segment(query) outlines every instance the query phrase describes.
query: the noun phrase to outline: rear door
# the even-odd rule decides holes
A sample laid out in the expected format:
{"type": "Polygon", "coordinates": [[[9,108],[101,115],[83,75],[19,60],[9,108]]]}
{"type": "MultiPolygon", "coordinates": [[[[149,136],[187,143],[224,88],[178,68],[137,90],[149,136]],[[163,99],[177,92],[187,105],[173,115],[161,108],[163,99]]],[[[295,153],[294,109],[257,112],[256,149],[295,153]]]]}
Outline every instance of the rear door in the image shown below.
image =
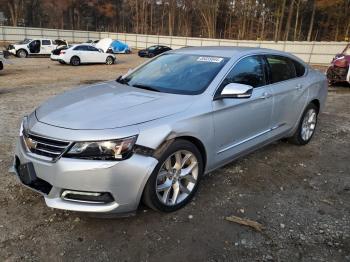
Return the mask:
{"type": "Polygon", "coordinates": [[[269,67],[269,80],[271,92],[274,103],[272,117],[272,127],[273,131],[271,135],[277,135],[286,132],[295,126],[299,119],[298,119],[304,109],[308,94],[307,82],[305,77],[306,69],[303,65],[291,58],[279,55],[266,55],[266,60],[269,67]]]}
{"type": "Polygon", "coordinates": [[[74,48],[74,54],[72,54],[72,56],[76,55],[77,56],[80,58],[81,63],[89,63],[89,53],[88,46],[86,45],[81,45],[74,48]]]}
{"type": "Polygon", "coordinates": [[[47,39],[42,39],[41,41],[41,45],[40,54],[42,54],[46,55],[50,54],[54,47],[53,42],[52,44],[51,40],[47,39]]]}
{"type": "Polygon", "coordinates": [[[88,49],[89,59],[91,63],[104,63],[106,59],[106,54],[95,47],[91,46],[88,46],[88,49]]]}
{"type": "Polygon", "coordinates": [[[262,56],[254,55],[242,59],[232,68],[219,87],[218,92],[221,92],[224,86],[230,83],[237,83],[249,85],[253,87],[253,91],[250,98],[232,98],[217,100],[213,101],[213,116],[215,133],[216,149],[216,157],[218,162],[223,162],[235,155],[267,140],[269,136],[273,103],[271,97],[271,91],[266,81],[266,66],[265,61],[262,56]]]}

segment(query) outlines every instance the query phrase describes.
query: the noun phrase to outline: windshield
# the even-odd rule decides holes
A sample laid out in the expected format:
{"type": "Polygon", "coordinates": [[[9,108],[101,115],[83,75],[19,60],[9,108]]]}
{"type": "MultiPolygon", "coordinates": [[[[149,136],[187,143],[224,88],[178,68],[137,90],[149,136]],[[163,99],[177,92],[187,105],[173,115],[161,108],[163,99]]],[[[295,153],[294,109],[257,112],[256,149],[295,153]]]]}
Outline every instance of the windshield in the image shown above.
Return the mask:
{"type": "Polygon", "coordinates": [[[183,54],[176,54],[172,53],[159,56],[124,78],[118,82],[141,88],[162,92],[181,94],[199,94],[203,92],[218,73],[222,67],[226,64],[228,58],[193,55],[183,54]]]}
{"type": "Polygon", "coordinates": [[[148,47],[148,50],[152,50],[151,51],[156,49],[158,47],[156,46],[152,46],[148,47]]]}
{"type": "Polygon", "coordinates": [[[33,40],[29,39],[25,39],[22,41],[18,42],[18,44],[27,44],[31,42],[33,40]]]}

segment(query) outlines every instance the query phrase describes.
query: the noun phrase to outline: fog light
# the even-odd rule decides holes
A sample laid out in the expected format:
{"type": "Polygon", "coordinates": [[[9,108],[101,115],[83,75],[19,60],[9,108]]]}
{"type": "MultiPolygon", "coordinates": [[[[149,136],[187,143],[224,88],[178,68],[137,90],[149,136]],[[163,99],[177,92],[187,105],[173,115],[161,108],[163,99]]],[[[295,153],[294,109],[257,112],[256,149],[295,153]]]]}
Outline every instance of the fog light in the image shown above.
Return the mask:
{"type": "Polygon", "coordinates": [[[104,204],[113,202],[114,200],[113,196],[109,193],[107,192],[90,192],[80,191],[64,190],[61,195],[61,198],[68,201],[82,202],[87,203],[95,203],[93,204],[99,203],[104,204]]]}

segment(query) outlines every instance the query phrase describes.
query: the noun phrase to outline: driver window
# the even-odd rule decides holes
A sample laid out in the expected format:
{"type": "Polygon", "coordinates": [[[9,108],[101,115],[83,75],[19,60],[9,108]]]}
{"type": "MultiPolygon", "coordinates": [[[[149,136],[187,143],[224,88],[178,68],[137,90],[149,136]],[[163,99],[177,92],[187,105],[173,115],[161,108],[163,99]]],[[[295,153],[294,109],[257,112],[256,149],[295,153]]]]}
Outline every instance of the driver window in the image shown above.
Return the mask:
{"type": "Polygon", "coordinates": [[[227,85],[227,84],[234,83],[249,85],[255,88],[266,85],[266,82],[264,68],[264,63],[263,59],[259,56],[251,56],[243,59],[238,62],[229,73],[226,77],[222,83],[220,87],[221,89],[227,85]]]}

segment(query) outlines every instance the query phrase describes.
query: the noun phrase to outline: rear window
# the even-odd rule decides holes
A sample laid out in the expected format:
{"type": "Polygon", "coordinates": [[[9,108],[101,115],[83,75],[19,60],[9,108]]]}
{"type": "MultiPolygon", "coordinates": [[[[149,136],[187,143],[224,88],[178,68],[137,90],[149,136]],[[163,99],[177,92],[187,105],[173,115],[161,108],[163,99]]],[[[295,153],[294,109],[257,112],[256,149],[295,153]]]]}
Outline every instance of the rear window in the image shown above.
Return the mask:
{"type": "Polygon", "coordinates": [[[294,64],[292,60],[286,57],[281,56],[269,55],[267,56],[266,56],[270,69],[270,83],[274,83],[288,80],[296,77],[297,75],[296,70],[294,64]]]}

